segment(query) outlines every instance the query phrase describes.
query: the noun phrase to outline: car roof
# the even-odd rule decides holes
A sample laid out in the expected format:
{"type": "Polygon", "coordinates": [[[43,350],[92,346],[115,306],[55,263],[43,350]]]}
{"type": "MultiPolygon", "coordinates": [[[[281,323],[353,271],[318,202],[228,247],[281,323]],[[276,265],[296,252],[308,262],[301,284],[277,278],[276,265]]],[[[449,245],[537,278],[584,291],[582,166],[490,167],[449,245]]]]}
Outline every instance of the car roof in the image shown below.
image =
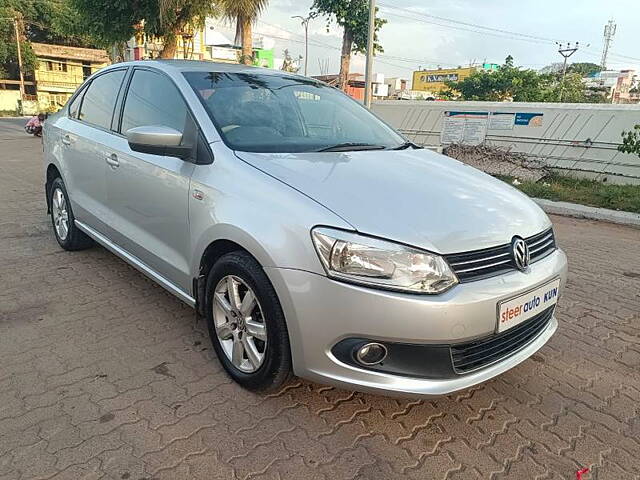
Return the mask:
{"type": "Polygon", "coordinates": [[[205,71],[210,72],[249,73],[255,75],[276,75],[294,77],[299,77],[301,76],[279,70],[274,70],[261,67],[257,67],[240,64],[197,60],[163,59],[157,59],[155,60],[143,60],[124,62],[113,64],[109,67],[136,66],[148,66],[167,71],[169,70],[181,72],[205,71]]]}

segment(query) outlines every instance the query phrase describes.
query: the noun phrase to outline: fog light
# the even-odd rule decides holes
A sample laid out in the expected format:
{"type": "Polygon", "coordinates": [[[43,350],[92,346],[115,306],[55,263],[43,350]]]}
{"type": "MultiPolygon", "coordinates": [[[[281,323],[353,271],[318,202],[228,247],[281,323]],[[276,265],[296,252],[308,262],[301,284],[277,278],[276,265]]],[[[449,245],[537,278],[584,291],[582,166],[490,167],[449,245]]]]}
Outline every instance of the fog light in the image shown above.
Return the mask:
{"type": "Polygon", "coordinates": [[[379,343],[367,343],[362,346],[357,350],[356,355],[356,360],[360,363],[368,366],[377,364],[381,362],[386,358],[387,354],[387,348],[383,345],[379,343]]]}

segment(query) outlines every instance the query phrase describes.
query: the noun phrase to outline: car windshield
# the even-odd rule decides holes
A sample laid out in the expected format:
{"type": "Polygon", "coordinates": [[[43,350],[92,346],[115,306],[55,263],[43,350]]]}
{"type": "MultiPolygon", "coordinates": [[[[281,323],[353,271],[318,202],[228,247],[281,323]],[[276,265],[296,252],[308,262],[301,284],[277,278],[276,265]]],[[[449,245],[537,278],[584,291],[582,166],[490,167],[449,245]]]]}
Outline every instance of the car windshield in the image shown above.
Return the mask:
{"type": "Polygon", "coordinates": [[[184,76],[198,95],[226,144],[234,150],[253,152],[302,152],[392,149],[403,145],[405,141],[401,136],[361,105],[334,88],[308,78],[282,75],[242,73],[198,72],[185,72],[184,76]]]}

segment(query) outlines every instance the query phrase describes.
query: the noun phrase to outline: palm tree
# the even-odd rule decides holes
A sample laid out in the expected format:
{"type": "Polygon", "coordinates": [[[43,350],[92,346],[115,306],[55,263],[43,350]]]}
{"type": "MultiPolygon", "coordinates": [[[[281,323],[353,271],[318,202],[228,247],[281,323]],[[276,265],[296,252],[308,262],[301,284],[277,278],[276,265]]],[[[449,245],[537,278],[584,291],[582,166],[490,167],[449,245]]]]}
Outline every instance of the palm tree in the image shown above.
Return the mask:
{"type": "Polygon", "coordinates": [[[267,6],[269,0],[219,0],[218,3],[222,10],[224,17],[231,21],[236,21],[236,44],[241,39],[242,51],[241,62],[248,65],[252,64],[253,58],[252,31],[252,25],[257,19],[259,15],[267,6]]]}
{"type": "Polygon", "coordinates": [[[152,32],[163,38],[164,47],[160,53],[160,58],[174,58],[177,47],[178,36],[187,33],[184,31],[192,31],[203,26],[206,16],[215,16],[219,14],[217,3],[211,0],[158,0],[157,7],[157,17],[152,21],[148,21],[153,25],[152,32]]]}

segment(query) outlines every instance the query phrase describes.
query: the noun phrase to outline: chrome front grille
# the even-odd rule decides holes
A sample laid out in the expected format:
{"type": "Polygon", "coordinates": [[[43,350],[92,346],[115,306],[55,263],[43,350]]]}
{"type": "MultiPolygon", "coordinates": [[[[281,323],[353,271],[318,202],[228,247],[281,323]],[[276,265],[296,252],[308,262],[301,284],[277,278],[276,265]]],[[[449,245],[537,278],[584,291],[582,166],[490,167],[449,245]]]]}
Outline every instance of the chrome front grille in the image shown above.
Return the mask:
{"type": "Polygon", "coordinates": [[[552,228],[537,235],[525,239],[528,245],[532,263],[545,257],[556,249],[555,238],[552,228]]]}
{"type": "MultiPolygon", "coordinates": [[[[445,258],[462,283],[478,280],[502,274],[517,269],[513,259],[510,244],[463,253],[446,255],[445,258]]],[[[556,249],[555,237],[551,228],[538,234],[524,239],[529,247],[531,264],[538,261],[550,254],[556,249]]]]}

